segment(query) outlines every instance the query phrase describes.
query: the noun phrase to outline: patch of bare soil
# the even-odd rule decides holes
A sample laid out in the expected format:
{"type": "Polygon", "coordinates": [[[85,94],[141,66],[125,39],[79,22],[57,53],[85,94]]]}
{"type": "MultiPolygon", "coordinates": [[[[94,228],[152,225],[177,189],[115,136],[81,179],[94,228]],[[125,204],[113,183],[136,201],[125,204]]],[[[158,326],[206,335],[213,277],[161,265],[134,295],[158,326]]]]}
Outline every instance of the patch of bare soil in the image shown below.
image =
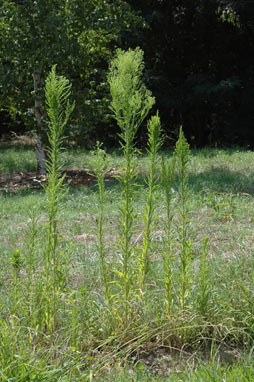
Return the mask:
{"type": "MultiPolygon", "coordinates": [[[[40,189],[44,183],[46,185],[47,180],[45,175],[39,175],[35,172],[18,172],[9,174],[7,173],[0,174],[0,190],[10,191],[13,192],[23,189],[40,189]]],[[[62,175],[65,175],[64,182],[65,184],[69,184],[71,186],[90,186],[96,184],[96,179],[91,174],[91,170],[87,169],[65,169],[62,171],[62,175]]],[[[111,182],[118,172],[114,168],[107,172],[105,178],[105,182],[111,182]]]]}
{"type": "Polygon", "coordinates": [[[229,366],[241,359],[242,355],[241,350],[224,346],[222,346],[212,355],[211,349],[196,350],[186,349],[188,350],[171,348],[164,346],[158,347],[154,349],[150,349],[149,342],[144,344],[137,354],[136,353],[132,359],[136,364],[143,364],[146,368],[154,373],[154,374],[166,377],[173,371],[181,372],[187,368],[192,370],[202,363],[208,364],[211,360],[211,357],[224,366],[229,366]]]}

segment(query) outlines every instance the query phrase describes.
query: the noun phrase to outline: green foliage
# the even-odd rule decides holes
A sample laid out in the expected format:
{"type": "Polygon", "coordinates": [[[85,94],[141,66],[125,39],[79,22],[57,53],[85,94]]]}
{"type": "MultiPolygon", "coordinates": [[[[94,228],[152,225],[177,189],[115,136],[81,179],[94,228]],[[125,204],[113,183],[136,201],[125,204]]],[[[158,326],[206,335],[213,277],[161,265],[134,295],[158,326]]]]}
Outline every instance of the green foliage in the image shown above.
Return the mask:
{"type": "Polygon", "coordinates": [[[26,243],[24,251],[25,253],[25,263],[28,274],[30,276],[34,273],[38,264],[38,250],[40,238],[40,234],[42,234],[41,229],[41,227],[39,227],[38,220],[38,216],[37,211],[35,206],[33,206],[28,213],[29,219],[27,228],[25,234],[25,243],[26,243]]]}
{"type": "Polygon", "coordinates": [[[17,327],[17,317],[13,316],[10,320],[9,325],[1,320],[0,323],[0,378],[3,381],[17,381],[21,382],[34,381],[42,382],[57,381],[58,373],[57,369],[53,370],[50,370],[47,365],[48,360],[47,356],[33,354],[33,352],[29,343],[29,336],[25,335],[24,331],[17,327]],[[26,342],[22,341],[26,340],[26,342]]]}
{"type": "Polygon", "coordinates": [[[209,262],[207,254],[208,254],[208,240],[207,236],[204,240],[200,258],[199,275],[197,282],[197,289],[196,293],[197,297],[197,306],[198,310],[201,314],[203,317],[207,318],[208,314],[210,299],[210,298],[212,294],[212,290],[213,286],[212,286],[210,274],[209,269],[209,262]]]}
{"type": "Polygon", "coordinates": [[[190,239],[190,219],[189,212],[190,208],[188,182],[188,169],[190,154],[189,145],[186,140],[182,131],[182,126],[179,133],[179,138],[176,144],[175,152],[176,162],[178,173],[178,198],[177,211],[179,215],[177,223],[178,246],[180,261],[180,273],[179,277],[180,281],[180,292],[179,299],[181,308],[185,308],[186,303],[186,299],[190,291],[191,285],[191,271],[192,249],[192,243],[190,239]]]}
{"type": "Polygon", "coordinates": [[[118,124],[121,129],[120,137],[124,145],[123,149],[126,154],[131,153],[133,148],[133,141],[137,131],[142,122],[155,102],[155,100],[152,96],[151,93],[142,82],[141,76],[143,71],[143,52],[138,47],[134,50],[129,49],[129,50],[125,52],[121,50],[117,51],[115,59],[111,61],[108,78],[112,100],[111,107],[118,124]]]}
{"type": "Polygon", "coordinates": [[[161,128],[159,115],[152,116],[148,123],[148,144],[147,151],[149,158],[149,173],[146,181],[148,188],[146,200],[146,204],[143,219],[144,217],[144,235],[141,249],[138,253],[139,271],[139,287],[141,296],[143,295],[146,283],[146,279],[151,267],[151,261],[150,259],[152,247],[152,235],[156,225],[157,218],[155,214],[156,205],[155,194],[158,189],[158,176],[157,172],[158,156],[158,151],[161,147],[163,142],[161,135],[161,128]]]}
{"type": "Polygon", "coordinates": [[[105,152],[101,147],[101,143],[97,142],[96,150],[91,152],[91,157],[89,163],[93,171],[98,183],[99,195],[98,194],[99,210],[99,215],[97,219],[97,249],[99,254],[101,282],[104,289],[104,294],[109,307],[112,312],[112,295],[109,274],[111,270],[109,266],[109,261],[107,261],[107,253],[105,241],[104,225],[105,221],[105,186],[104,182],[106,173],[110,168],[110,164],[105,152]]]}
{"type": "Polygon", "coordinates": [[[173,269],[175,264],[175,245],[173,244],[172,223],[173,214],[174,210],[172,205],[173,193],[173,185],[175,177],[175,161],[176,157],[173,156],[172,160],[162,160],[161,165],[161,184],[163,191],[165,201],[166,205],[166,217],[164,222],[164,229],[163,258],[164,281],[165,295],[165,301],[167,314],[170,318],[171,313],[171,309],[173,301],[173,287],[174,273],[173,269]]]}
{"type": "Polygon", "coordinates": [[[227,195],[227,196],[222,193],[216,192],[211,192],[206,195],[205,194],[204,200],[207,204],[209,207],[213,208],[216,213],[216,217],[221,220],[224,221],[230,220],[234,220],[235,214],[235,206],[234,199],[233,195],[227,195]]]}
{"type": "Polygon", "coordinates": [[[31,149],[27,148],[15,147],[12,148],[8,147],[6,148],[2,147],[0,151],[0,169],[1,173],[10,173],[22,171],[35,171],[36,167],[36,162],[34,156],[34,154],[31,149]]]}
{"type": "Polygon", "coordinates": [[[46,296],[45,317],[46,330],[52,333],[56,330],[57,320],[57,296],[59,296],[61,288],[62,276],[60,255],[58,251],[59,237],[57,222],[59,212],[65,193],[65,188],[63,184],[64,177],[60,173],[61,165],[60,154],[63,137],[64,129],[74,108],[74,104],[69,103],[70,92],[71,86],[68,80],[64,77],[57,75],[55,65],[46,79],[45,93],[49,119],[49,129],[48,138],[50,146],[48,149],[48,154],[49,160],[47,164],[48,173],[47,176],[47,184],[44,188],[47,196],[48,226],[47,229],[47,243],[45,251],[45,274],[46,279],[44,295],[46,296]]]}
{"type": "Polygon", "coordinates": [[[254,81],[252,55],[252,44],[254,32],[253,23],[254,13],[252,3],[247,1],[210,1],[195,2],[175,0],[176,1],[128,0],[134,10],[143,17],[144,22],[139,29],[139,33],[130,36],[127,43],[132,44],[135,37],[135,43],[145,51],[147,72],[161,117],[162,125],[171,142],[177,140],[179,123],[184,125],[185,135],[191,145],[198,147],[210,145],[250,144],[253,140],[253,87],[254,81]]]}
{"type": "MultiPolygon", "coordinates": [[[[72,116],[72,128],[67,133],[72,136],[80,135],[91,140],[91,134],[97,125],[98,130],[105,126],[105,121],[107,117],[108,101],[106,79],[107,61],[111,56],[121,30],[131,23],[135,24],[138,18],[133,16],[127,3],[121,0],[107,1],[101,0],[80,2],[76,0],[72,1],[48,0],[43,2],[28,0],[16,1],[2,0],[0,10],[0,109],[6,111],[13,117],[17,116],[23,120],[29,130],[36,129],[40,134],[44,133],[34,119],[34,104],[37,99],[43,104],[40,110],[43,122],[45,118],[45,109],[43,89],[45,81],[45,77],[53,64],[58,64],[58,72],[66,75],[72,80],[73,88],[73,95],[77,101],[77,106],[72,116]],[[40,75],[38,86],[34,88],[33,75],[36,71],[40,75]]],[[[43,123],[45,132],[48,127],[43,123]]]]}
{"type": "Polygon", "coordinates": [[[20,249],[19,251],[18,249],[14,251],[13,254],[11,261],[11,262],[15,276],[16,279],[19,275],[22,265],[23,261],[22,261],[20,249]]]}
{"type": "MultiPolygon", "coordinates": [[[[181,128],[173,157],[162,160],[160,178],[158,170],[158,152],[162,143],[160,120],[158,113],[148,121],[147,170],[144,189],[139,194],[136,182],[142,174],[138,173],[136,156],[135,135],[142,118],[146,116],[153,99],[140,80],[143,58],[140,49],[126,52],[118,51],[109,75],[110,84],[116,92],[115,84],[127,66],[130,74],[124,87],[130,91],[128,101],[123,96],[123,105],[113,100],[115,116],[120,125],[124,166],[118,173],[119,185],[115,182],[105,187],[105,175],[112,165],[99,143],[91,154],[90,164],[98,183],[98,187],[72,189],[68,192],[61,174],[61,152],[64,130],[75,105],[69,102],[71,87],[66,77],[58,76],[54,65],[46,81],[46,104],[48,108],[49,154],[47,181],[44,195],[38,193],[38,201],[24,193],[11,194],[4,191],[1,196],[4,223],[3,268],[0,272],[0,287],[5,293],[0,294],[1,317],[0,324],[0,352],[1,372],[5,379],[30,380],[49,379],[52,366],[52,378],[65,381],[92,380],[95,375],[120,362],[133,363],[138,377],[148,379],[142,357],[149,354],[154,362],[156,350],[165,357],[168,350],[189,348],[198,352],[197,346],[209,346],[212,365],[208,372],[201,367],[192,373],[192,378],[223,378],[225,369],[213,368],[217,354],[214,350],[214,343],[253,348],[253,257],[246,242],[247,230],[239,233],[245,239],[238,242],[239,253],[235,253],[235,236],[227,249],[221,249],[232,230],[240,228],[230,220],[213,220],[216,227],[212,226],[199,190],[218,187],[217,174],[211,164],[211,152],[203,152],[202,160],[191,153],[181,128]],[[25,245],[17,250],[17,237],[24,241],[19,231],[24,215],[28,213],[25,203],[37,206],[29,212],[30,223],[25,232],[25,245]],[[211,242],[213,262],[208,255],[208,239],[201,239],[209,224],[209,236],[217,235],[211,242]],[[8,239],[11,250],[6,251],[5,243],[8,239]],[[39,219],[36,210],[46,214],[39,219]],[[244,257],[241,249],[246,245],[244,257]]],[[[248,223],[250,243],[252,243],[252,222],[248,223]]],[[[249,199],[245,206],[252,206],[250,195],[245,193],[244,197],[249,199]]],[[[220,163],[215,150],[213,166],[220,163]]],[[[227,180],[220,176],[221,187],[227,185],[227,180]]],[[[238,152],[235,162],[239,164],[242,153],[238,152]]],[[[237,173],[234,187],[239,187],[239,177],[237,173]]],[[[224,164],[231,165],[223,152],[224,164]]],[[[252,154],[248,153],[247,173],[252,154]]],[[[246,176],[244,186],[253,178],[246,176]]],[[[235,210],[235,220],[239,211],[235,210]]]]}
{"type": "Polygon", "coordinates": [[[51,164],[56,167],[59,165],[58,160],[59,149],[62,142],[64,129],[69,119],[70,115],[73,111],[75,106],[75,102],[71,105],[69,101],[71,85],[67,79],[62,76],[56,76],[56,66],[53,66],[51,71],[46,80],[45,93],[46,97],[46,101],[48,116],[50,121],[49,126],[49,137],[51,160],[51,164]]]}
{"type": "MultiPolygon", "coordinates": [[[[168,353],[161,350],[170,346],[180,349],[185,346],[183,362],[184,369],[187,346],[195,343],[191,360],[209,352],[204,346],[216,341],[228,350],[244,346],[249,350],[253,345],[253,270],[253,257],[250,250],[253,237],[252,216],[252,197],[245,194],[235,196],[235,221],[214,219],[216,213],[200,195],[201,190],[226,189],[229,185],[228,179],[215,171],[215,167],[223,168],[225,174],[234,172],[227,195],[238,192],[239,180],[244,190],[250,183],[249,165],[253,152],[211,150],[191,151],[187,168],[189,197],[193,235],[193,256],[191,261],[192,285],[184,310],[180,309],[177,300],[179,296],[179,239],[175,204],[178,200],[179,170],[174,173],[173,166],[176,156],[167,151],[161,153],[164,159],[162,182],[163,187],[156,188],[154,201],[159,200],[154,217],[158,214],[160,219],[153,232],[152,241],[151,271],[146,280],[144,297],[141,302],[138,296],[129,302],[135,314],[130,318],[128,327],[123,327],[120,315],[111,315],[102,283],[100,257],[95,235],[100,211],[100,196],[99,187],[71,187],[63,200],[64,207],[59,215],[57,224],[59,236],[57,252],[60,256],[61,272],[66,273],[65,288],[61,283],[57,297],[57,324],[55,332],[49,335],[45,327],[45,308],[52,289],[46,294],[43,267],[44,261],[42,250],[46,244],[48,221],[45,195],[38,190],[7,192],[0,193],[2,217],[0,222],[2,258],[0,277],[1,295],[0,349],[1,371],[6,378],[19,378],[21,374],[52,380],[72,381],[93,378],[104,379],[100,372],[106,371],[105,379],[126,380],[130,377],[148,380],[152,378],[142,357],[143,350],[152,358],[152,354],[163,355],[162,370],[168,353]],[[108,374],[107,369],[127,358],[134,372],[108,374]],[[18,242],[20,249],[20,260],[11,262],[13,251],[18,242]],[[23,236],[24,222],[28,216],[27,212],[33,205],[37,206],[29,214],[30,223],[23,236]],[[169,202],[169,232],[167,229],[167,195],[169,202]],[[19,271],[16,279],[13,266],[17,262],[19,271]],[[201,238],[209,234],[209,244],[201,238]],[[66,256],[68,268],[63,263],[66,256]],[[168,306],[162,302],[169,300],[168,306]]],[[[104,189],[104,204],[103,237],[113,314],[117,304],[115,293],[119,292],[114,271],[118,262],[118,253],[114,244],[118,237],[117,228],[117,205],[121,191],[117,182],[108,182],[104,189]]],[[[133,207],[137,215],[138,228],[137,237],[141,238],[144,231],[143,217],[146,210],[148,182],[144,191],[134,194],[133,207]]],[[[99,146],[91,156],[94,170],[98,167],[98,175],[106,171],[105,154],[99,146]]],[[[205,366],[210,372],[200,371],[200,377],[206,380],[210,375],[229,376],[231,371],[216,364],[205,366]]],[[[140,157],[141,174],[150,174],[151,156],[145,155],[140,157]]],[[[191,361],[192,375],[182,372],[170,377],[189,380],[199,376],[191,361]]],[[[71,150],[67,157],[70,165],[80,160],[81,152],[71,150]]],[[[125,162],[116,152],[107,154],[115,165],[125,162]]],[[[214,360],[221,356],[220,349],[211,351],[214,360]]],[[[133,258],[135,273],[138,265],[135,251],[133,258]]],[[[138,295],[139,279],[134,279],[134,286],[138,295]]],[[[136,251],[142,247],[142,240],[136,242],[136,251]]],[[[172,351],[168,354],[170,361],[177,353],[172,351]]],[[[247,373],[248,367],[238,373],[247,373]]],[[[164,379],[156,375],[159,382],[164,379]]]]}
{"type": "MultiPolygon", "coordinates": [[[[72,127],[68,133],[72,139],[79,139],[79,143],[89,144],[105,134],[109,145],[117,143],[107,110],[109,104],[108,89],[106,78],[107,62],[111,59],[113,50],[118,46],[126,49],[138,45],[145,51],[147,66],[145,77],[156,98],[161,117],[162,125],[170,139],[177,140],[179,124],[184,124],[186,137],[190,143],[197,146],[239,143],[249,145],[253,140],[252,122],[253,118],[253,85],[254,81],[252,55],[253,33],[253,8],[250,1],[217,1],[193,2],[140,0],[88,1],[41,1],[24,0],[20,1],[2,0],[0,11],[0,45],[0,95],[1,117],[9,116],[19,124],[21,118],[30,127],[36,128],[32,110],[35,98],[43,98],[42,90],[46,74],[53,63],[57,63],[59,72],[63,73],[72,79],[77,106],[72,118],[72,127]],[[42,68],[41,81],[39,89],[33,89],[32,76],[36,67],[42,68]]],[[[2,125],[1,131],[8,129],[2,125]]]]}
{"type": "MultiPolygon", "coordinates": [[[[120,260],[121,268],[117,272],[119,279],[118,285],[120,288],[122,296],[120,298],[123,305],[123,315],[126,326],[130,318],[131,308],[131,300],[135,291],[134,277],[135,275],[133,262],[133,258],[135,253],[135,245],[133,242],[135,212],[133,206],[133,200],[135,193],[134,181],[136,177],[136,164],[134,156],[136,152],[134,138],[139,127],[147,115],[155,101],[150,92],[142,82],[141,77],[144,65],[143,62],[143,52],[137,48],[134,50],[129,50],[125,52],[121,50],[117,51],[116,56],[111,62],[109,70],[108,79],[112,99],[111,106],[115,118],[121,130],[120,136],[122,148],[125,160],[125,165],[120,180],[122,192],[122,201],[119,208],[120,218],[120,234],[118,246],[120,253],[120,260]]],[[[158,124],[154,123],[153,126],[155,136],[157,136],[158,124]]]]}

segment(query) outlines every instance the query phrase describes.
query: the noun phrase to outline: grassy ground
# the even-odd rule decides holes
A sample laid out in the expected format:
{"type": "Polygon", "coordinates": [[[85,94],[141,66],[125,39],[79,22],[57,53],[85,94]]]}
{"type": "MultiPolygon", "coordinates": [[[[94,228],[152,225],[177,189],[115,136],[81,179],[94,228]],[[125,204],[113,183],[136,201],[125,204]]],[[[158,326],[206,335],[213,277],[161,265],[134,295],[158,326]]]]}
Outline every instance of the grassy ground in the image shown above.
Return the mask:
{"type": "MultiPolygon", "coordinates": [[[[254,294],[253,234],[254,222],[253,210],[254,180],[252,165],[254,152],[237,149],[204,149],[191,152],[189,187],[190,191],[190,237],[193,244],[192,279],[198,281],[201,255],[204,237],[208,237],[208,244],[206,281],[209,288],[205,310],[201,312],[198,298],[199,292],[197,284],[190,287],[187,307],[182,311],[176,308],[168,319],[163,312],[164,303],[162,258],[163,246],[163,220],[165,216],[165,204],[161,187],[156,191],[157,203],[156,212],[159,217],[153,236],[152,270],[149,279],[149,288],[145,298],[146,306],[133,325],[118,332],[110,329],[106,316],[104,299],[98,271],[98,252],[96,246],[96,224],[98,217],[98,193],[97,186],[86,187],[82,186],[70,188],[65,196],[59,222],[61,259],[62,285],[59,326],[53,337],[30,322],[38,308],[35,304],[27,310],[29,295],[22,295],[27,278],[26,262],[31,242],[31,219],[27,212],[34,209],[34,223],[37,230],[32,251],[36,266],[31,277],[39,276],[46,234],[47,220],[46,196],[43,190],[24,190],[0,193],[0,245],[2,258],[0,272],[0,312],[2,353],[0,363],[0,380],[26,381],[30,380],[89,381],[97,380],[126,381],[221,381],[227,374],[227,380],[252,380],[254,373],[251,363],[251,355],[244,361],[241,356],[251,353],[254,342],[253,300],[254,294]],[[197,366],[199,362],[205,362],[205,366],[197,366]],[[122,370],[127,364],[127,371],[122,370]]],[[[120,199],[120,188],[117,180],[106,183],[105,208],[105,237],[108,262],[117,263],[118,217],[118,206],[120,199]]],[[[32,150],[28,148],[1,148],[0,153],[0,172],[31,171],[35,170],[35,158],[32,150]]],[[[134,195],[134,208],[136,215],[134,237],[138,246],[141,241],[143,228],[142,213],[145,203],[146,187],[144,186],[134,195]]],[[[64,168],[88,167],[89,153],[75,149],[63,152],[64,168]]],[[[148,158],[144,155],[138,160],[139,170],[138,184],[144,185],[143,180],[148,168],[148,158]]],[[[112,152],[111,156],[113,168],[122,166],[123,160],[119,152],[112,152]]],[[[166,158],[173,153],[164,151],[160,155],[166,158]]]]}

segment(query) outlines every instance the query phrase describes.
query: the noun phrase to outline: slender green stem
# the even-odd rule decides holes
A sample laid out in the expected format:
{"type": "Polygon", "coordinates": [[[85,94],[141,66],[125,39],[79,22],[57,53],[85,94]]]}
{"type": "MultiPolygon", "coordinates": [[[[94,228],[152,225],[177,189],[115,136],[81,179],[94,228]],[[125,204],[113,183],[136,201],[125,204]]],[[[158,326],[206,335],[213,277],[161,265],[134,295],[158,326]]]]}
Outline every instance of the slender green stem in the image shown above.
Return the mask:
{"type": "Polygon", "coordinates": [[[147,150],[150,160],[150,164],[149,173],[147,181],[148,189],[144,214],[144,236],[141,250],[139,254],[139,294],[141,299],[145,289],[146,279],[148,274],[150,270],[150,255],[152,243],[152,235],[154,228],[156,219],[155,212],[156,205],[155,200],[155,194],[158,187],[157,182],[156,170],[157,158],[158,151],[162,144],[161,133],[160,119],[158,114],[151,118],[148,123],[148,145],[147,150]]]}
{"type": "Polygon", "coordinates": [[[189,201],[188,178],[189,152],[189,146],[185,138],[181,127],[180,129],[179,138],[176,144],[175,155],[178,168],[179,183],[178,194],[178,211],[179,215],[178,226],[178,230],[180,265],[180,304],[182,309],[184,309],[186,302],[186,297],[188,293],[190,286],[191,282],[190,273],[190,264],[192,251],[191,242],[189,238],[189,201]]]}
{"type": "Polygon", "coordinates": [[[173,196],[172,189],[175,176],[175,157],[173,157],[171,161],[168,158],[165,162],[164,159],[161,164],[161,182],[165,197],[166,207],[166,218],[164,223],[165,235],[163,245],[163,256],[164,278],[165,296],[165,300],[167,315],[169,318],[171,315],[171,309],[173,297],[173,270],[175,263],[175,257],[173,241],[172,228],[172,221],[173,215],[172,200],[173,196]]]}
{"type": "Polygon", "coordinates": [[[127,325],[130,308],[131,297],[134,293],[132,286],[134,286],[133,273],[133,263],[132,259],[134,252],[134,245],[132,241],[134,232],[133,228],[135,215],[133,207],[133,199],[135,191],[134,180],[136,177],[134,155],[136,151],[134,140],[137,130],[154,103],[154,99],[141,80],[141,76],[143,68],[143,52],[138,48],[134,51],[130,49],[127,51],[118,50],[116,56],[111,63],[108,78],[112,99],[111,108],[121,130],[120,137],[125,160],[125,166],[122,177],[120,179],[122,190],[122,201],[119,208],[120,216],[120,236],[119,240],[120,258],[119,282],[118,282],[121,292],[118,300],[123,307],[125,325],[127,325]]]}
{"type": "Polygon", "coordinates": [[[45,191],[47,196],[48,224],[48,236],[45,256],[46,260],[45,268],[46,278],[45,294],[47,294],[46,303],[46,327],[52,334],[55,330],[57,325],[57,309],[56,304],[57,294],[60,287],[60,282],[57,275],[59,266],[58,243],[59,236],[58,229],[58,216],[61,205],[62,199],[65,193],[65,188],[63,183],[64,179],[60,172],[61,168],[60,154],[63,137],[64,128],[68,121],[70,115],[74,108],[74,104],[70,106],[69,99],[71,86],[68,80],[63,77],[56,75],[55,67],[53,67],[47,78],[45,91],[47,108],[49,120],[49,127],[48,140],[50,145],[48,149],[48,154],[49,160],[47,163],[47,177],[48,183],[45,187],[45,191]]]}
{"type": "Polygon", "coordinates": [[[110,271],[107,263],[106,254],[105,241],[104,236],[105,206],[105,186],[104,181],[106,172],[109,170],[109,166],[108,159],[104,150],[101,149],[101,143],[97,142],[96,150],[91,153],[90,161],[89,163],[98,182],[99,194],[99,215],[97,221],[97,247],[99,255],[100,271],[101,280],[103,287],[106,300],[112,313],[112,300],[110,284],[109,275],[110,271]]]}

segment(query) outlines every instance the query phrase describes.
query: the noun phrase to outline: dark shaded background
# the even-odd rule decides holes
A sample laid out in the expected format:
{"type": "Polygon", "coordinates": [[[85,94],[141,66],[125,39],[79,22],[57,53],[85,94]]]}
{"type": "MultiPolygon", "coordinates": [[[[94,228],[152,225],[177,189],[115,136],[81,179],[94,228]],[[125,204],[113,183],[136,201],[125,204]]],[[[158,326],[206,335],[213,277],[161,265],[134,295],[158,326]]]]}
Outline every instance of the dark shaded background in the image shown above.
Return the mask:
{"type": "MultiPolygon", "coordinates": [[[[253,46],[254,40],[254,0],[227,1],[205,0],[128,0],[132,13],[140,18],[134,18],[122,27],[110,48],[113,56],[116,47],[126,49],[140,46],[144,51],[145,66],[144,81],[157,100],[153,111],[159,110],[168,146],[175,143],[180,123],[188,140],[192,147],[239,145],[254,148],[254,54],[253,46]]],[[[98,87],[102,90],[98,94],[99,98],[104,100],[99,113],[100,118],[96,118],[96,102],[88,124],[77,123],[77,118],[70,128],[72,140],[81,145],[91,146],[98,138],[109,146],[117,145],[117,127],[109,114],[108,105],[109,95],[107,86],[98,87]]],[[[27,131],[31,128],[20,112],[14,119],[9,110],[5,110],[2,102],[0,112],[0,134],[6,134],[14,131],[19,134],[27,131]]],[[[89,78],[86,83],[97,80],[98,85],[105,82],[108,60],[98,62],[100,77],[89,78]]],[[[144,123],[138,134],[138,140],[140,147],[146,143],[146,127],[144,123]]],[[[71,71],[68,78],[72,78],[71,71]]]]}

